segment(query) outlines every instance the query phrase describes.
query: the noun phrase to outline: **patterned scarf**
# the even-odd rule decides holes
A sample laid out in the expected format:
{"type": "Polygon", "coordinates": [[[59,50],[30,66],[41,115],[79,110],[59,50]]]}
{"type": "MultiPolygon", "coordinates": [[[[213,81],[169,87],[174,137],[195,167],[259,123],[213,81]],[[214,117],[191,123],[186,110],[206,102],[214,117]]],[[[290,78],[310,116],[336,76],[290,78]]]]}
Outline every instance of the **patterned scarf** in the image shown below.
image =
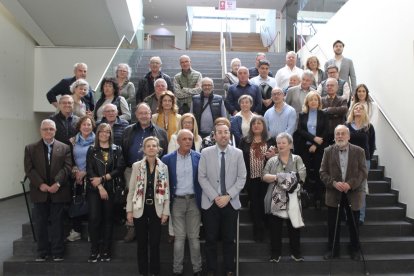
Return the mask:
{"type": "MultiPolygon", "coordinates": [[[[155,167],[155,176],[154,181],[155,189],[155,200],[160,204],[169,199],[168,185],[168,173],[167,166],[163,163],[157,157],[155,167]]],[[[147,175],[146,156],[141,161],[138,169],[138,173],[136,179],[136,191],[133,197],[134,208],[138,209],[143,207],[144,201],[144,196],[145,186],[147,183],[147,175]]]]}

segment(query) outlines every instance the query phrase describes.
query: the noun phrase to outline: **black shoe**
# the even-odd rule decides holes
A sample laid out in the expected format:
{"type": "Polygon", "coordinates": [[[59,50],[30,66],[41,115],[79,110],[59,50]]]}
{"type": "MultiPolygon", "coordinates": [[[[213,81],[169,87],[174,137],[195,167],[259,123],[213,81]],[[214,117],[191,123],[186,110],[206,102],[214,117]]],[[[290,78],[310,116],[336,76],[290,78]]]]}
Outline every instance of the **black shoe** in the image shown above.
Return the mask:
{"type": "Polygon", "coordinates": [[[173,276],[183,276],[183,273],[173,273],[173,276]]]}
{"type": "Polygon", "coordinates": [[[197,271],[199,272],[195,272],[194,275],[195,276],[201,276],[202,275],[202,271],[197,271]]]}
{"type": "Polygon", "coordinates": [[[296,256],[292,254],[290,257],[291,257],[291,259],[297,262],[302,262],[304,261],[304,257],[300,255],[296,255],[296,256]]]}
{"type": "Polygon", "coordinates": [[[53,261],[56,262],[60,262],[64,260],[64,258],[62,256],[58,255],[54,256],[53,257],[53,261]]]}
{"type": "Polygon", "coordinates": [[[359,261],[361,260],[361,255],[359,250],[353,250],[350,252],[350,256],[352,260],[359,261]]]}
{"type": "Polygon", "coordinates": [[[359,220],[361,221],[359,221],[359,226],[363,226],[364,225],[364,221],[359,220]]]}
{"type": "Polygon", "coordinates": [[[37,256],[35,260],[35,262],[44,262],[46,261],[48,256],[45,254],[41,254],[37,256]]]}
{"type": "Polygon", "coordinates": [[[333,255],[331,250],[330,250],[326,252],[323,257],[325,260],[336,259],[334,258],[339,258],[339,254],[338,252],[334,252],[333,255]]]}
{"type": "Polygon", "coordinates": [[[99,255],[98,253],[91,253],[88,259],[88,262],[91,263],[96,263],[98,261],[99,255]]]}
{"type": "Polygon", "coordinates": [[[103,252],[105,253],[101,254],[100,259],[101,262],[107,262],[111,261],[111,254],[108,252],[103,252]]]}
{"type": "Polygon", "coordinates": [[[277,263],[281,260],[281,256],[274,256],[272,255],[269,260],[271,262],[273,262],[277,263]]]}

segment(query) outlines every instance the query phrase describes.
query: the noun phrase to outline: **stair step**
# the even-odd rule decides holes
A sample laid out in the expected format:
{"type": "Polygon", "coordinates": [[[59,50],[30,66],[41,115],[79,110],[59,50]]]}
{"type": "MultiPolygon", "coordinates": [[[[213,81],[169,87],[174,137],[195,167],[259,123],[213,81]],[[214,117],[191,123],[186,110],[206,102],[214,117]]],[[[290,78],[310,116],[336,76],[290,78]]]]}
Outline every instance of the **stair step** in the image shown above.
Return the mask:
{"type": "MultiPolygon", "coordinates": [[[[364,271],[363,262],[350,260],[348,256],[341,256],[341,258],[330,261],[325,260],[320,256],[310,256],[304,255],[305,262],[293,262],[288,256],[284,256],[279,263],[270,263],[267,258],[260,258],[248,259],[240,258],[239,272],[241,276],[245,276],[262,275],[325,275],[329,274],[336,275],[361,275],[364,271]]],[[[32,258],[22,257],[13,257],[4,262],[4,276],[13,275],[13,276],[26,275],[132,275],[137,273],[137,265],[135,261],[116,260],[115,259],[108,263],[99,263],[91,264],[87,263],[81,258],[71,260],[67,259],[59,263],[48,262],[40,263],[33,262],[32,258]]],[[[392,254],[386,255],[370,254],[366,254],[365,258],[367,266],[367,270],[373,275],[386,274],[413,275],[414,267],[414,254],[392,254]]],[[[160,274],[164,276],[168,276],[172,275],[172,262],[162,262],[160,274]]],[[[192,270],[190,264],[185,261],[184,270],[185,275],[192,275],[192,270]]]]}

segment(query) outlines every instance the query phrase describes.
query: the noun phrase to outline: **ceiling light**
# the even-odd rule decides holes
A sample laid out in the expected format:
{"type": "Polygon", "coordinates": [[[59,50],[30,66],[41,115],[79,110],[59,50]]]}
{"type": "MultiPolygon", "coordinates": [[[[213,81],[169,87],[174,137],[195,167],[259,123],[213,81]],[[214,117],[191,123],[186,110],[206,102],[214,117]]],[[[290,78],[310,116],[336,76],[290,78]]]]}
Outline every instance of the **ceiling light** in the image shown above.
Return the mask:
{"type": "Polygon", "coordinates": [[[164,23],[160,23],[161,26],[164,26],[164,23]]]}

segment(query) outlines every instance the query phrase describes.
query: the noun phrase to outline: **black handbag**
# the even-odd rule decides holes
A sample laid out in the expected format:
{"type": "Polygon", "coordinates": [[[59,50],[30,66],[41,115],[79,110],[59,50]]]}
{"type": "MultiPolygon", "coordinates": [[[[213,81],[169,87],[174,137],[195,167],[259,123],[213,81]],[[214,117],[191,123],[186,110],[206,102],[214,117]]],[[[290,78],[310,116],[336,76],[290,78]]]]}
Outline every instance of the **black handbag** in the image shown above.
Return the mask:
{"type": "Polygon", "coordinates": [[[68,210],[68,214],[70,218],[72,218],[82,216],[88,214],[89,209],[87,200],[86,199],[86,185],[85,180],[82,186],[82,193],[77,195],[76,191],[76,187],[77,185],[75,180],[73,186],[74,184],[73,191],[74,190],[71,203],[68,210]]]}
{"type": "Polygon", "coordinates": [[[125,205],[126,203],[127,197],[128,191],[127,193],[125,182],[122,176],[114,178],[113,185],[114,183],[114,204],[121,205],[125,205]]]}

